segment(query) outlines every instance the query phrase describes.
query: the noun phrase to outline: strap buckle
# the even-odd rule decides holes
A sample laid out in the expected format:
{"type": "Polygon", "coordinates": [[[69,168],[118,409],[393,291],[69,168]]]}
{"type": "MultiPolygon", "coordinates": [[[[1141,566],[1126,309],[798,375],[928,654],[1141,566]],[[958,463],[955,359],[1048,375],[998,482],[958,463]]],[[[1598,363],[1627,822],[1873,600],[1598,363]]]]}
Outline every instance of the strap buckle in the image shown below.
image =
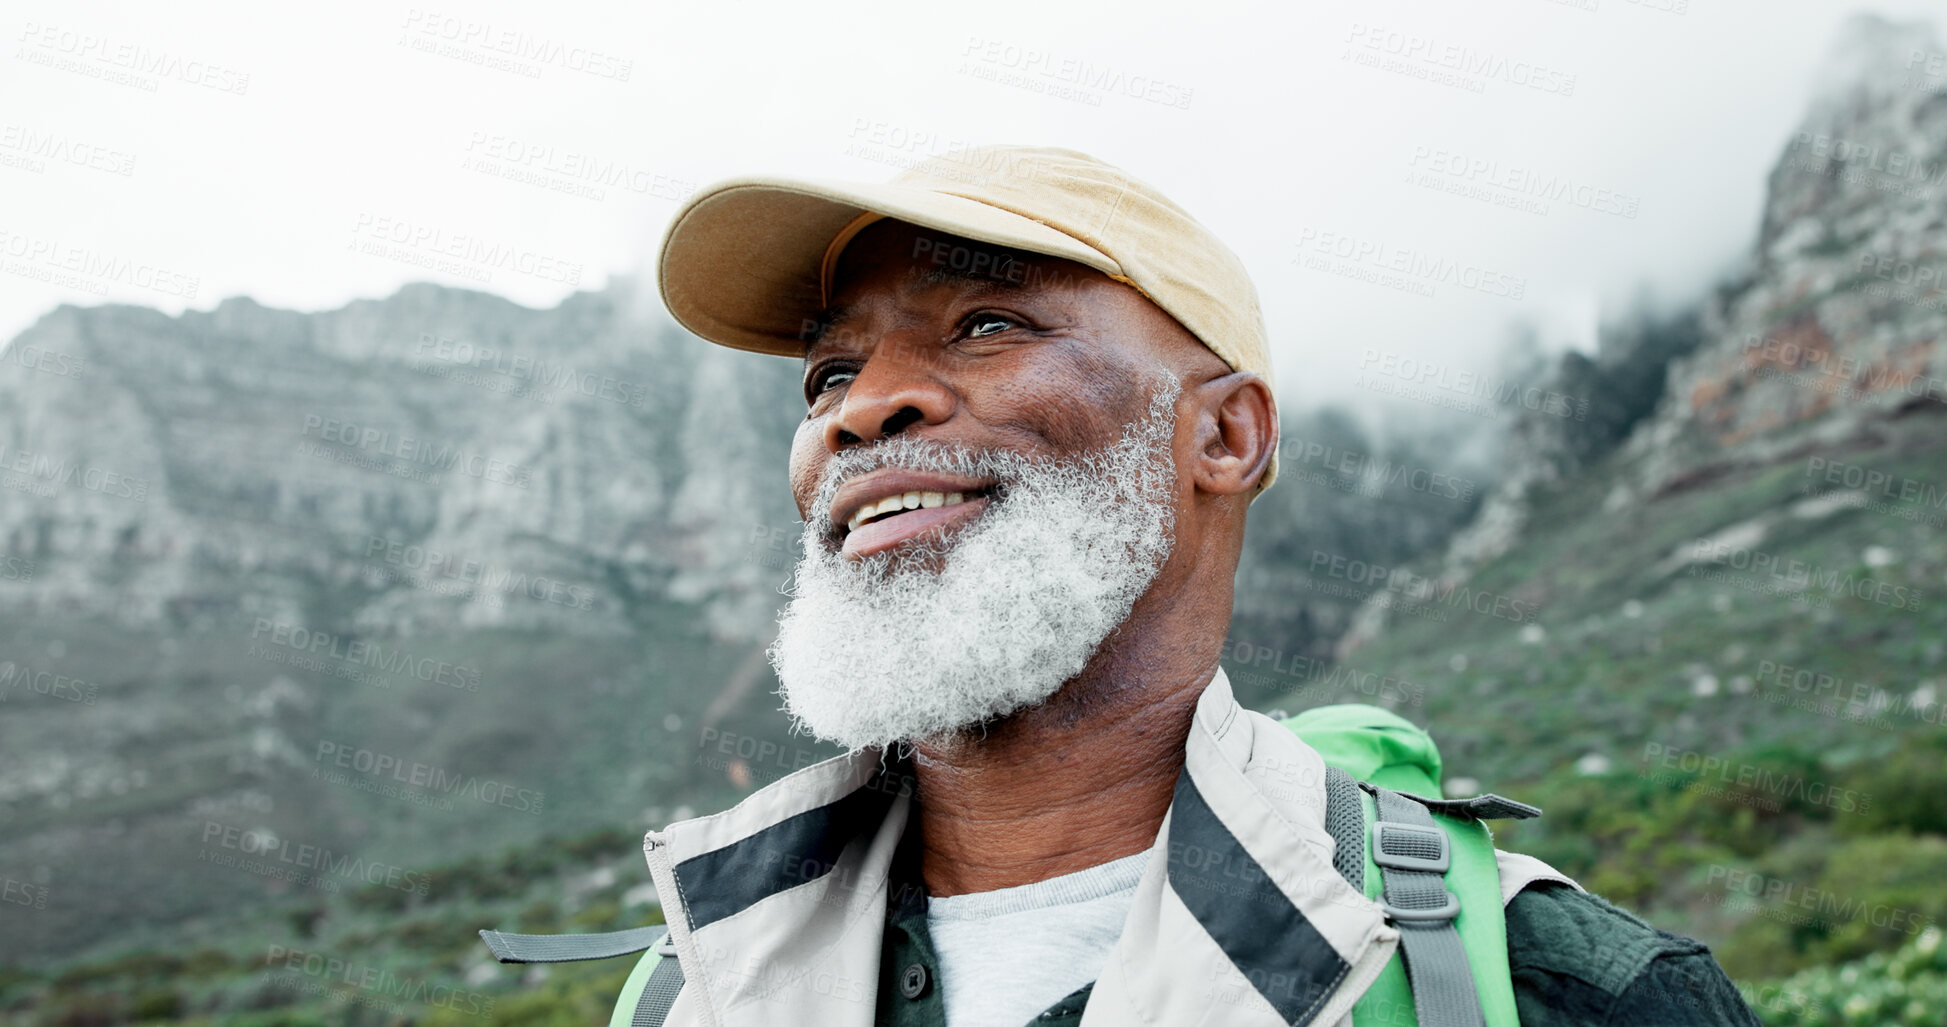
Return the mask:
{"type": "Polygon", "coordinates": [[[1372,825],[1372,849],[1374,862],[1382,868],[1445,874],[1450,864],[1449,838],[1439,826],[1422,826],[1395,821],[1375,820],[1372,825]]]}
{"type": "Polygon", "coordinates": [[[674,946],[672,934],[667,931],[653,944],[653,950],[657,955],[671,959],[676,958],[678,954],[674,946]]]}
{"type": "Polygon", "coordinates": [[[1460,913],[1459,899],[1451,891],[1443,891],[1444,901],[1441,906],[1432,908],[1403,908],[1387,903],[1382,903],[1382,913],[1393,921],[1412,923],[1434,921],[1451,921],[1460,913]]]}

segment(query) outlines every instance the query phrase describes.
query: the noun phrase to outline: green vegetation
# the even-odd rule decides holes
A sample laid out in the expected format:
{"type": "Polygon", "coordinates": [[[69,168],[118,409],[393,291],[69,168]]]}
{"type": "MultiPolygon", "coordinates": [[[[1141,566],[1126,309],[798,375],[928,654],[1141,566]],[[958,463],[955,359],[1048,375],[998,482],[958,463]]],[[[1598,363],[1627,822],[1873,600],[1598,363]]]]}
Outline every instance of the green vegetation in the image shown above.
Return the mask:
{"type": "Polygon", "coordinates": [[[1725,779],[1718,769],[1644,776],[1630,770],[1589,776],[1571,769],[1513,791],[1549,811],[1541,820],[1501,826],[1497,844],[1543,858],[1598,893],[1643,914],[1656,923],[1710,940],[1720,961],[1735,978],[1766,978],[1895,949],[1947,917],[1947,895],[1937,884],[1947,864],[1947,836],[1929,822],[1867,816],[1856,808],[1893,792],[1901,784],[1903,763],[1947,757],[1947,744],[1933,737],[1910,737],[1891,760],[1839,769],[1824,767],[1814,753],[1781,749],[1728,755],[1729,766],[1770,768],[1775,789],[1725,779]]]}
{"type": "Polygon", "coordinates": [[[1773,983],[1741,986],[1746,999],[1770,1027],[1835,1027],[1871,1024],[1933,1027],[1947,1021],[1947,951],[1940,927],[1931,927],[1893,953],[1877,953],[1839,966],[1814,968],[1773,983]]]}
{"type": "Polygon", "coordinates": [[[1617,458],[1538,493],[1520,543],[1449,592],[1429,566],[1366,587],[1395,593],[1388,630],[1339,664],[1396,682],[1362,691],[1360,675],[1284,676],[1232,661],[1240,693],[1262,708],[1395,699],[1400,711],[1433,727],[1449,776],[1544,807],[1541,820],[1498,825],[1501,846],[1534,854],[1662,927],[1706,940],[1731,975],[1774,998],[1758,1010],[1769,1024],[1943,1023],[1938,925],[1947,915],[1947,792],[1940,787],[1947,756],[1941,700],[1947,700],[1947,444],[1947,416],[1931,407],[1897,421],[1873,439],[1759,468],[1733,469],[1662,496],[1611,507],[1617,458]],[[1923,487],[1832,502],[1814,458],[1923,487]]]}
{"type": "Polygon", "coordinates": [[[0,1015],[6,1022],[67,1027],[162,1021],[283,1027],[306,1025],[427,1024],[583,1025],[602,1021],[633,964],[630,959],[539,967],[499,966],[477,937],[482,927],[584,932],[615,930],[661,922],[654,904],[624,901],[647,877],[636,836],[611,830],[504,851],[496,857],[471,859],[431,871],[435,884],[425,897],[375,884],[313,903],[294,903],[264,913],[238,912],[215,932],[240,938],[268,933],[270,943],[201,948],[182,954],[140,950],[44,972],[16,968],[0,971],[0,1015]]]}

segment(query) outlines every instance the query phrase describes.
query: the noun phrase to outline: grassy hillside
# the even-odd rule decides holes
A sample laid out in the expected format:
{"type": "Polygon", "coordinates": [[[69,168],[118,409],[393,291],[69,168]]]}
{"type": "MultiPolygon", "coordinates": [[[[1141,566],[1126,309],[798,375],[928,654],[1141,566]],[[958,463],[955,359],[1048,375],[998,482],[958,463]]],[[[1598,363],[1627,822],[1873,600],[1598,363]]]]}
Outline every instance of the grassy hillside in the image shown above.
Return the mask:
{"type": "MultiPolygon", "coordinates": [[[[0,796],[0,877],[46,891],[42,907],[0,909],[0,964],[51,965],[138,945],[175,949],[213,912],[340,896],[363,883],[351,859],[417,883],[439,865],[608,827],[639,831],[672,818],[680,806],[726,806],[742,792],[726,769],[708,761],[702,739],[749,736],[783,745],[789,738],[753,645],[719,643],[690,628],[694,612],[670,603],[642,636],[575,638],[542,631],[419,635],[394,643],[415,659],[477,671],[477,676],[387,671],[320,648],[313,654],[273,643],[248,622],[214,622],[201,631],[160,637],[102,624],[8,621],[0,630],[0,650],[18,657],[0,665],[0,702],[12,730],[31,734],[60,756],[36,755],[11,769],[20,791],[0,796]],[[92,703],[71,701],[40,672],[48,637],[63,640],[44,664],[95,687],[92,703]],[[250,872],[268,856],[289,857],[306,848],[318,854],[294,877],[250,872]]],[[[818,759],[831,751],[799,738],[792,746],[818,759]]]]}
{"type": "MultiPolygon", "coordinates": [[[[1401,709],[1434,727],[1452,785],[1522,797],[1549,810],[1541,820],[1501,828],[1501,845],[1535,854],[1663,926],[1708,940],[1730,973],[1755,987],[1796,971],[1866,959],[1806,980],[1846,983],[1931,961],[1947,906],[1947,799],[1938,786],[1947,755],[1941,704],[1947,688],[1947,415],[1929,406],[1847,445],[1803,450],[1768,466],[1742,469],[1630,508],[1604,510],[1614,468],[1598,468],[1540,496],[1524,542],[1453,592],[1402,584],[1390,630],[1346,662],[1383,670],[1423,692],[1425,704],[1401,709]]],[[[1823,1021],[1800,1005],[1766,1010],[1770,1022],[1914,1022],[1892,1007],[1823,1021]]],[[[1297,692],[1290,708],[1357,697],[1297,692]]]]}
{"type": "Polygon", "coordinates": [[[660,922],[640,854],[640,838],[624,832],[604,831],[454,863],[427,871],[427,894],[375,885],[281,903],[239,915],[213,914],[169,944],[76,963],[61,969],[0,971],[0,1011],[9,1023],[80,1025],[151,1022],[219,1023],[286,1027],[413,1023],[584,1024],[601,1020],[631,967],[631,960],[532,968],[496,964],[476,935],[484,926],[539,932],[612,930],[660,922]]]}

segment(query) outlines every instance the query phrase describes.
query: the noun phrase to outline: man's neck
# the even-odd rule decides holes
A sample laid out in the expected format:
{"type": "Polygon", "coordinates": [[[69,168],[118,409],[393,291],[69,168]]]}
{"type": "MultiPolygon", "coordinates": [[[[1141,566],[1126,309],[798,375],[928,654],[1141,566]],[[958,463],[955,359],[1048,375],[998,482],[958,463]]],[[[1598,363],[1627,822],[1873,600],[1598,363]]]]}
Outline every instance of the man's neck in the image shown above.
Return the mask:
{"type": "MultiPolygon", "coordinates": [[[[1148,849],[1171,803],[1197,699],[1213,675],[1221,632],[1204,644],[1161,650],[1136,645],[1124,648],[1105,643],[1095,659],[1047,703],[989,726],[986,734],[918,746],[914,758],[923,846],[922,873],[929,894],[944,896],[1018,886],[1085,869],[1148,849]]],[[[1124,630],[1116,639],[1143,638],[1145,633],[1124,630]]]]}

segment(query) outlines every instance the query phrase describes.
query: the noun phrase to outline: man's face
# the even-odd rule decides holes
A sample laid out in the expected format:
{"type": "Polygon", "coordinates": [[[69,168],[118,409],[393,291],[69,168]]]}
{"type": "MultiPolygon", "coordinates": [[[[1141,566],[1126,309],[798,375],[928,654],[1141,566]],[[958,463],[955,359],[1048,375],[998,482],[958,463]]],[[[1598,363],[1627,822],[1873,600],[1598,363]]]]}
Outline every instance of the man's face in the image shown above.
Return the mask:
{"type": "Polygon", "coordinates": [[[881,223],[856,239],[840,266],[830,325],[809,349],[805,379],[810,411],[794,442],[792,482],[806,520],[805,552],[772,654],[788,709],[810,732],[855,749],[957,734],[1042,702],[1082,669],[1168,562],[1183,484],[1176,465],[1180,378],[1157,353],[1188,334],[1133,290],[1067,261],[1014,259],[894,223],[881,223]]]}
{"type": "Polygon", "coordinates": [[[904,473],[892,467],[852,477],[823,505],[818,490],[835,456],[902,435],[980,450],[1004,450],[1032,459],[1059,459],[1106,448],[1147,408],[1153,382],[1169,365],[1166,357],[1186,344],[1202,350],[1174,321],[1132,289],[1080,264],[1051,257],[1019,253],[888,220],[869,227],[847,247],[836,271],[832,302],[806,354],[803,385],[809,412],[795,435],[790,466],[793,494],[807,523],[829,522],[819,541],[854,560],[882,553],[896,559],[948,540],[995,501],[995,482],[969,475],[904,473]],[[919,509],[878,512],[885,499],[920,493],[919,509]]]}

